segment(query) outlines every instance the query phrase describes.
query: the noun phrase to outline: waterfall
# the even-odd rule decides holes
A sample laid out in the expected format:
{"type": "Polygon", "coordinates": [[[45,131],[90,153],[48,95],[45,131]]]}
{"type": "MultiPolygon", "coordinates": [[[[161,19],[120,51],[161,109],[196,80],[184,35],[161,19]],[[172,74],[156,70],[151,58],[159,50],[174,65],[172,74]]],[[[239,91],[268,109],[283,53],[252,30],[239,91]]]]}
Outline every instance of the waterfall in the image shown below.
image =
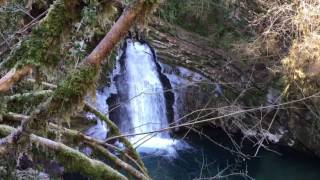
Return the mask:
{"type": "MultiPolygon", "coordinates": [[[[134,133],[142,133],[150,131],[154,131],[159,130],[168,126],[168,123],[166,111],[166,105],[165,101],[164,92],[160,79],[158,70],[151,51],[147,44],[142,44],[139,42],[132,42],[128,39],[126,51],[125,65],[126,71],[126,79],[128,95],[130,97],[129,102],[125,105],[128,109],[128,114],[134,133]]],[[[168,138],[169,136],[168,132],[161,132],[154,136],[159,137],[168,138]]]]}
{"type": "MultiPolygon", "coordinates": [[[[168,117],[166,101],[163,84],[162,84],[160,72],[156,63],[155,54],[149,46],[149,44],[137,42],[127,39],[125,48],[121,58],[119,59],[120,69],[115,72],[119,73],[113,78],[116,86],[117,92],[116,98],[113,99],[115,104],[121,104],[110,118],[115,120],[123,133],[139,134],[148,132],[157,131],[162,129],[168,127],[168,117]]],[[[171,138],[168,131],[164,131],[162,132],[145,134],[141,135],[136,135],[130,138],[130,140],[138,150],[143,153],[158,153],[172,156],[176,154],[176,149],[180,149],[183,143],[175,139],[171,138]]]]}
{"type": "MultiPolygon", "coordinates": [[[[172,157],[176,155],[176,150],[189,147],[185,142],[171,138],[168,131],[163,131],[155,133],[147,133],[160,130],[168,127],[168,117],[167,109],[173,107],[167,107],[163,83],[162,85],[160,70],[155,58],[155,54],[148,44],[134,41],[127,39],[126,44],[117,60],[116,68],[113,72],[111,78],[111,86],[105,88],[101,91],[97,91],[97,107],[103,112],[108,111],[109,116],[120,128],[123,134],[137,134],[139,135],[130,136],[129,139],[140,153],[149,153],[172,157]]],[[[97,131],[99,124],[88,130],[86,134],[95,134],[101,138],[106,134],[97,131]]],[[[107,129],[102,126],[101,128],[107,129]]]]}

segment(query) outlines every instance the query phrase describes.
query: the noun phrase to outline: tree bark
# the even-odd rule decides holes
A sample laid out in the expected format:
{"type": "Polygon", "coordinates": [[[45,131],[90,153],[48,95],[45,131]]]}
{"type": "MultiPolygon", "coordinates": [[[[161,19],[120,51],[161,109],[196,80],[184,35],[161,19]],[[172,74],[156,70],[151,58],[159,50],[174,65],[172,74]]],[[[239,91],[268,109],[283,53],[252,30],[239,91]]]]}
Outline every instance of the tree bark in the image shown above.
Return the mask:
{"type": "Polygon", "coordinates": [[[22,68],[23,69],[18,69],[14,68],[9,71],[5,76],[0,79],[0,92],[5,92],[9,90],[14,84],[15,83],[19,81],[24,77],[32,72],[32,66],[29,65],[22,68]]]}
{"type": "Polygon", "coordinates": [[[137,19],[138,15],[141,14],[145,13],[147,4],[148,4],[152,3],[153,5],[157,3],[157,1],[151,2],[144,0],[136,0],[131,7],[127,8],[120,17],[107,34],[100,42],[87,58],[86,57],[86,62],[92,64],[96,64],[94,65],[100,64],[104,57],[111,52],[114,47],[128,32],[133,24],[137,19]]]}

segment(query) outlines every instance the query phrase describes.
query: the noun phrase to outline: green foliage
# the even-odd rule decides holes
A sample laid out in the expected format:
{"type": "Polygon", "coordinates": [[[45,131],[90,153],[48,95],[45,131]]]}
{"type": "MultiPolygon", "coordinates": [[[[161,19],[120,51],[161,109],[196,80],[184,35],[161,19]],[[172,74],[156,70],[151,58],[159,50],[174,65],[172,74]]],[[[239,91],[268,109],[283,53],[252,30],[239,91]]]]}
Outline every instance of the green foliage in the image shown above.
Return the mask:
{"type": "MultiPolygon", "coordinates": [[[[66,16],[66,8],[62,0],[58,0],[50,9],[46,18],[41,22],[39,26],[35,28],[32,32],[32,34],[22,41],[20,45],[16,47],[12,53],[8,58],[8,63],[5,64],[6,68],[11,68],[16,65],[17,69],[18,68],[22,67],[28,64],[32,64],[36,66],[46,65],[52,65],[57,64],[57,58],[48,58],[48,53],[55,43],[60,36],[66,23],[68,22],[68,18],[66,16]]],[[[49,54],[57,54],[57,52],[52,52],[49,54]]]]}
{"type": "Polygon", "coordinates": [[[97,24],[97,10],[98,6],[97,5],[98,3],[94,1],[92,2],[90,1],[89,5],[85,7],[84,8],[82,11],[82,23],[89,25],[93,25],[97,24]]]}
{"type": "Polygon", "coordinates": [[[110,56],[108,57],[108,61],[101,65],[101,74],[98,81],[98,87],[96,88],[100,89],[104,88],[106,85],[109,86],[111,82],[111,77],[108,75],[112,72],[116,65],[116,59],[117,53],[114,49],[114,51],[112,51],[110,56]]]}
{"type": "Polygon", "coordinates": [[[164,6],[164,8],[160,10],[160,15],[169,22],[177,24],[187,29],[198,33],[204,35],[208,35],[208,23],[218,23],[216,16],[221,10],[216,8],[216,1],[208,0],[201,0],[197,1],[189,0],[184,1],[176,0],[168,0],[164,6]],[[210,16],[214,14],[215,16],[210,16]]]}
{"type": "Polygon", "coordinates": [[[34,110],[30,117],[31,121],[28,125],[27,129],[32,131],[37,134],[45,135],[47,128],[47,121],[53,118],[58,121],[59,124],[62,124],[62,120],[66,121],[70,126],[70,117],[73,113],[78,111],[79,107],[82,107],[84,98],[90,90],[95,89],[95,84],[97,77],[99,73],[99,68],[88,64],[83,64],[76,69],[68,75],[64,81],[62,81],[55,91],[51,98],[50,98],[39,106],[35,112],[34,110]]]}
{"type": "Polygon", "coordinates": [[[9,37],[10,36],[20,27],[22,19],[24,15],[24,12],[22,11],[27,11],[27,8],[25,8],[26,0],[9,0],[11,1],[7,1],[7,3],[5,6],[1,6],[0,9],[0,28],[1,36],[5,37],[9,37]]]}
{"type": "Polygon", "coordinates": [[[213,44],[219,47],[229,48],[233,42],[238,40],[240,36],[235,30],[236,28],[241,26],[239,22],[234,23],[233,19],[229,17],[232,11],[225,6],[224,1],[218,0],[201,0],[197,1],[191,0],[182,1],[178,0],[168,0],[164,6],[159,11],[160,16],[171,23],[176,24],[191,32],[194,32],[207,37],[214,42],[213,44]]]}
{"type": "Polygon", "coordinates": [[[66,47],[62,49],[64,56],[65,62],[74,65],[74,62],[78,62],[84,59],[89,52],[91,52],[111,27],[118,14],[116,9],[112,7],[110,3],[104,3],[94,0],[84,2],[88,4],[81,10],[81,17],[80,21],[74,24],[73,28],[70,33],[70,37],[64,42],[66,47]]]}

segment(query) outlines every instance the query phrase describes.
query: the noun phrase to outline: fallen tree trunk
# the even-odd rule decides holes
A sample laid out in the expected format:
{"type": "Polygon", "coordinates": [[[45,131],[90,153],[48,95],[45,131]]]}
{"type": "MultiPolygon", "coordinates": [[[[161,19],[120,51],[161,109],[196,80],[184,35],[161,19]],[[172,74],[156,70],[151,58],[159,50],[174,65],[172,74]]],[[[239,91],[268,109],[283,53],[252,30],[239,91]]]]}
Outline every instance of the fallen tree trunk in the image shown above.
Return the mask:
{"type": "MultiPolygon", "coordinates": [[[[137,163],[143,173],[147,176],[147,170],[144,165],[140,157],[140,156],[126,137],[121,136],[121,134],[120,130],[108,117],[103,114],[90,104],[88,102],[84,102],[84,110],[85,110],[94,114],[101,120],[105,122],[110,130],[110,136],[120,136],[119,140],[126,146],[126,150],[129,154],[129,156],[133,158],[137,163]]],[[[53,94],[53,90],[45,90],[33,93],[18,94],[5,98],[9,101],[16,99],[21,99],[25,97],[32,98],[30,97],[39,96],[49,96],[53,94]]],[[[29,117],[30,116],[26,116],[9,112],[10,113],[4,114],[4,118],[9,119],[18,120],[21,122],[28,119],[29,117]]],[[[41,83],[44,85],[48,87],[53,89],[57,88],[57,86],[53,84],[47,83],[41,83]]],[[[33,80],[30,81],[34,82],[33,80]]]]}
{"type": "Polygon", "coordinates": [[[15,94],[11,96],[5,96],[5,99],[9,101],[12,101],[17,99],[30,98],[35,98],[40,97],[49,96],[51,95],[53,91],[51,90],[43,90],[41,91],[34,92],[19,94],[15,94]]]}
{"type": "MultiPolygon", "coordinates": [[[[108,150],[103,146],[105,146],[110,147],[102,141],[87,136],[75,130],[67,129],[68,128],[63,128],[63,133],[66,137],[76,139],[82,140],[88,145],[102,154],[109,160],[115,164],[123,169],[134,177],[140,180],[147,180],[149,179],[148,174],[143,174],[134,168],[134,167],[127,163],[123,161],[108,150]]],[[[53,129],[59,130],[60,128],[56,125],[52,124],[48,125],[53,129]]],[[[134,161],[143,173],[144,169],[135,161],[134,161]]],[[[130,159],[132,159],[130,155],[130,159]]]]}
{"type": "MultiPolygon", "coordinates": [[[[58,126],[52,123],[49,123],[49,131],[52,131],[52,133],[62,133],[66,139],[77,139],[77,141],[83,141],[83,142],[99,152],[105,157],[116,165],[120,167],[130,174],[134,177],[141,180],[147,180],[149,179],[148,174],[143,174],[134,168],[134,167],[127,163],[123,161],[119,158],[106,149],[106,147],[112,147],[113,149],[112,145],[109,145],[104,142],[94,138],[88,136],[78,131],[58,126]]],[[[13,121],[20,122],[29,118],[28,116],[9,112],[3,116],[13,121]]],[[[140,166],[138,162],[137,162],[129,155],[128,155],[120,150],[120,153],[122,153],[138,166],[141,171],[145,173],[144,168],[140,166]]],[[[6,127],[4,125],[3,130],[4,132],[8,132],[10,130],[10,126],[6,127]]],[[[1,125],[0,128],[1,130],[1,125]]]]}
{"type": "MultiPolygon", "coordinates": [[[[127,178],[123,175],[109,166],[100,161],[91,159],[86,156],[78,151],[63,144],[62,143],[58,143],[54,141],[31,134],[30,136],[30,140],[33,144],[42,146],[48,149],[53,152],[54,152],[55,156],[60,163],[64,166],[64,169],[68,172],[78,172],[86,176],[90,177],[94,179],[112,179],[127,180],[127,178]]],[[[0,125],[0,136],[6,136],[13,132],[17,130],[9,126],[4,125],[0,125]]]]}

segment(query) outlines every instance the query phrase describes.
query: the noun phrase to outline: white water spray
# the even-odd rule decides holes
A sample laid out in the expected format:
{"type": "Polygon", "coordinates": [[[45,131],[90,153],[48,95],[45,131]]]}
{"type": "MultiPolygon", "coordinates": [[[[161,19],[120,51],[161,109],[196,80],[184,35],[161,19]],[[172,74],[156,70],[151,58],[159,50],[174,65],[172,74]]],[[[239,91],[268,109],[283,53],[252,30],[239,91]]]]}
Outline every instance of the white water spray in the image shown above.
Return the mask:
{"type": "MultiPolygon", "coordinates": [[[[168,127],[168,121],[166,111],[166,103],[163,86],[160,80],[160,76],[150,47],[146,44],[142,44],[139,42],[132,42],[131,40],[127,40],[127,47],[125,51],[126,58],[125,59],[125,77],[127,85],[127,89],[129,100],[124,107],[127,109],[129,121],[133,129],[132,132],[136,134],[159,130],[168,127]]],[[[167,131],[165,131],[158,133],[154,133],[147,135],[137,135],[130,139],[140,152],[151,153],[160,153],[167,152],[172,155],[181,143],[174,139],[172,139],[167,131]]]]}

